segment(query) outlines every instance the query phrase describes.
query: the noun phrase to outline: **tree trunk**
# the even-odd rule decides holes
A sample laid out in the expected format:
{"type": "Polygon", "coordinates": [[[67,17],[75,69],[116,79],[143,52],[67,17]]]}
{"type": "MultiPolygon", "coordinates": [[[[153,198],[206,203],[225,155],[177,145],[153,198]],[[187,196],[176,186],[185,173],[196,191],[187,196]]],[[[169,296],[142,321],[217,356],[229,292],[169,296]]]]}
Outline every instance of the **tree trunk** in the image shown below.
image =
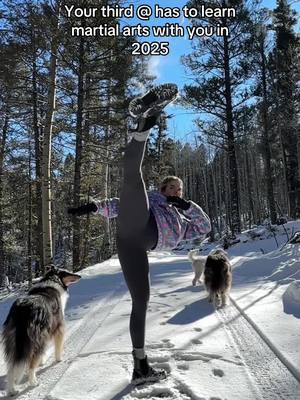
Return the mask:
{"type": "Polygon", "coordinates": [[[263,96],[262,109],[263,135],[264,154],[265,164],[265,172],[267,191],[267,198],[268,204],[271,223],[275,224],[277,219],[276,210],[275,200],[274,195],[272,174],[271,169],[271,153],[269,137],[269,128],[267,107],[268,107],[267,95],[266,72],[266,68],[264,48],[264,40],[262,36],[260,46],[261,55],[262,81],[263,96]]]}
{"type": "Polygon", "coordinates": [[[252,223],[254,220],[254,224],[257,219],[255,215],[254,204],[253,197],[252,178],[250,170],[249,159],[248,153],[248,149],[246,147],[245,152],[245,164],[246,174],[247,180],[246,178],[247,184],[247,189],[246,187],[248,197],[249,217],[249,224],[248,229],[251,229],[252,223]]]}
{"type": "Polygon", "coordinates": [[[2,130],[2,136],[0,139],[0,287],[5,286],[6,282],[6,266],[5,259],[4,238],[3,214],[3,181],[4,165],[5,149],[8,130],[9,122],[9,118],[7,113],[4,118],[4,124],[2,130]]]}
{"type": "Polygon", "coordinates": [[[257,224],[261,224],[264,217],[262,203],[262,192],[263,188],[261,187],[260,186],[260,177],[259,173],[258,160],[256,155],[255,155],[253,151],[250,156],[251,158],[251,164],[253,169],[254,181],[254,188],[255,198],[256,212],[257,218],[255,222],[257,224]]]}
{"type": "Polygon", "coordinates": [[[31,164],[31,138],[29,138],[29,142],[28,171],[28,222],[27,243],[27,276],[29,288],[32,284],[32,180],[31,175],[32,177],[31,164]]]}
{"type": "Polygon", "coordinates": [[[56,21],[57,24],[54,30],[51,46],[50,66],[49,75],[49,87],[47,107],[47,112],[44,133],[42,163],[41,167],[42,169],[42,210],[43,232],[43,265],[46,266],[53,262],[52,233],[51,202],[51,146],[53,125],[55,110],[56,86],[57,55],[58,47],[58,40],[57,35],[59,20],[59,9],[58,11],[56,21]]]}
{"type": "Polygon", "coordinates": [[[44,273],[44,266],[43,243],[43,232],[42,209],[42,189],[41,180],[42,182],[41,173],[41,155],[42,157],[41,144],[42,139],[41,135],[41,131],[39,127],[38,115],[37,76],[37,71],[36,60],[35,58],[33,63],[32,86],[32,93],[33,115],[33,126],[35,149],[35,164],[36,186],[36,201],[37,211],[36,209],[37,217],[37,232],[36,236],[37,240],[37,248],[39,268],[36,272],[40,272],[44,273]]]}
{"type": "MultiPolygon", "coordinates": [[[[108,149],[111,132],[111,90],[112,82],[110,78],[108,82],[107,95],[107,106],[106,115],[107,125],[105,128],[105,134],[104,141],[106,148],[106,159],[109,160],[109,153],[108,149]]],[[[111,241],[111,226],[110,219],[106,217],[105,222],[104,237],[102,247],[104,250],[104,254],[100,254],[102,259],[106,259],[112,254],[111,241]]],[[[109,161],[105,166],[104,183],[103,181],[104,191],[104,198],[109,198],[109,161]]]]}
{"type": "Polygon", "coordinates": [[[211,181],[210,187],[211,193],[211,201],[208,202],[208,213],[211,220],[211,227],[210,238],[212,242],[214,241],[215,237],[215,227],[213,221],[218,220],[218,216],[216,212],[216,202],[217,200],[216,185],[213,168],[213,164],[212,166],[208,168],[208,177],[211,181]]]}
{"type": "MultiPolygon", "coordinates": [[[[80,202],[81,182],[82,151],[83,131],[83,118],[84,96],[84,91],[85,67],[84,58],[85,52],[84,39],[80,38],[79,59],[78,81],[77,108],[76,135],[75,163],[74,186],[74,193],[73,198],[74,206],[79,206],[80,202]]],[[[80,269],[81,261],[81,255],[82,251],[81,246],[81,224],[78,216],[73,216],[73,270],[76,271],[80,269]]]]}
{"type": "MultiPolygon", "coordinates": [[[[90,248],[91,238],[90,228],[91,222],[90,214],[87,214],[86,218],[82,222],[84,237],[82,245],[82,251],[80,259],[80,269],[83,269],[87,262],[90,248]]],[[[90,136],[90,115],[89,111],[86,111],[85,116],[83,123],[83,137],[85,142],[89,142],[90,136]]],[[[90,102],[90,92],[89,88],[91,87],[91,80],[87,74],[85,81],[85,106],[86,110],[90,109],[89,108],[90,102]]],[[[85,165],[88,165],[90,154],[89,149],[88,151],[86,147],[83,156],[85,160],[85,165]]],[[[90,184],[88,188],[87,198],[90,199],[91,189],[90,184]]],[[[91,169],[89,167],[88,171],[83,169],[83,173],[87,172],[91,169]]]]}
{"type": "MultiPolygon", "coordinates": [[[[106,252],[105,257],[106,257],[110,256],[112,251],[111,246],[111,232],[110,219],[108,218],[106,218],[105,223],[105,230],[106,244],[105,242],[106,248],[106,252]]],[[[108,189],[109,187],[109,166],[108,162],[105,166],[105,170],[104,187],[104,197],[107,198],[109,197],[108,189]]],[[[108,157],[108,150],[106,153],[108,157]]]]}
{"type": "Polygon", "coordinates": [[[230,182],[231,204],[231,229],[233,234],[241,232],[240,210],[239,201],[238,173],[237,166],[235,143],[233,121],[233,114],[232,99],[231,88],[230,65],[229,59],[228,38],[224,35],[224,61],[225,95],[226,103],[227,143],[228,152],[229,160],[229,176],[230,182]]]}

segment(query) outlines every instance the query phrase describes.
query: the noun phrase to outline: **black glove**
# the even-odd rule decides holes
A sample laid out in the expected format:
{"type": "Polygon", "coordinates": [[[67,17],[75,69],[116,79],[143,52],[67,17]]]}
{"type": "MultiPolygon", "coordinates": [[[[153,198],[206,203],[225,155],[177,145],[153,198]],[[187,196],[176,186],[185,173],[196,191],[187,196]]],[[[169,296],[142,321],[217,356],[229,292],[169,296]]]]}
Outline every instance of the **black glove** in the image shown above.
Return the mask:
{"type": "Polygon", "coordinates": [[[79,216],[90,213],[91,212],[95,212],[97,211],[97,207],[95,203],[86,203],[88,204],[84,204],[78,207],[72,208],[68,208],[68,213],[72,215],[77,215],[79,216]]]}
{"type": "Polygon", "coordinates": [[[175,196],[167,196],[167,202],[178,208],[182,209],[183,210],[188,210],[190,206],[190,202],[179,197],[175,196]]]}

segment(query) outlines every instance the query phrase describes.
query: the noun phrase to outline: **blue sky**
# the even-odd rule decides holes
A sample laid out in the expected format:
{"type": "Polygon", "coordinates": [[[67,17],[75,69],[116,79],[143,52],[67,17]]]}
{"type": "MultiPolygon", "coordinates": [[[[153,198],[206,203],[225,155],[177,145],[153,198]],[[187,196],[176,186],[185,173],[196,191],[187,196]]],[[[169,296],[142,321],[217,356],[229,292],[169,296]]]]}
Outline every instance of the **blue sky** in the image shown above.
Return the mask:
{"type": "MultiPolygon", "coordinates": [[[[190,41],[185,37],[174,37],[172,38],[161,38],[160,41],[168,41],[170,51],[167,56],[152,56],[149,65],[149,70],[157,77],[154,83],[175,82],[181,90],[184,84],[189,82],[188,73],[180,61],[181,56],[190,52],[190,41]]],[[[197,115],[190,110],[172,105],[167,108],[167,112],[175,115],[169,124],[169,135],[174,138],[193,143],[196,131],[193,121],[197,115]]],[[[157,4],[161,7],[177,7],[181,8],[186,4],[186,0],[177,0],[176,2],[169,0],[159,0],[155,1],[145,0],[141,0],[134,3],[136,9],[140,5],[146,4],[152,7],[157,4]]],[[[174,19],[156,19],[152,17],[148,22],[142,22],[136,19],[131,20],[127,19],[126,23],[131,25],[141,23],[144,25],[163,25],[168,22],[176,22],[185,27],[188,21],[181,17],[174,19]]],[[[276,6],[276,0],[262,0],[262,6],[272,9],[276,6]]],[[[293,8],[300,12],[300,0],[293,2],[293,8]]],[[[151,38],[145,38],[144,41],[151,41],[151,38]]]]}

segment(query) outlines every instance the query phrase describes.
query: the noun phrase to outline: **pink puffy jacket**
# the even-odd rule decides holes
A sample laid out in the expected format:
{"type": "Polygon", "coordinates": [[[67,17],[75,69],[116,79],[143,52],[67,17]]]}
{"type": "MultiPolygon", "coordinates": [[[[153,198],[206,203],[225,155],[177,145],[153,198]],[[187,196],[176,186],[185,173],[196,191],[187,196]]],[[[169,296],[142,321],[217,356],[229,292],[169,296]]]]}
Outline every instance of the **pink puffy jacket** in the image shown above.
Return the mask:
{"type": "MultiPolygon", "coordinates": [[[[211,228],[210,220],[207,214],[195,203],[190,201],[191,204],[188,210],[179,212],[177,208],[168,203],[166,197],[158,191],[152,191],[148,193],[150,208],[156,220],[158,231],[158,241],[155,250],[168,250],[176,248],[179,243],[183,240],[203,239],[206,234],[210,232],[211,228]]],[[[105,200],[94,201],[98,208],[96,212],[105,217],[109,218],[113,218],[117,217],[119,208],[119,198],[113,198],[105,200]]]]}

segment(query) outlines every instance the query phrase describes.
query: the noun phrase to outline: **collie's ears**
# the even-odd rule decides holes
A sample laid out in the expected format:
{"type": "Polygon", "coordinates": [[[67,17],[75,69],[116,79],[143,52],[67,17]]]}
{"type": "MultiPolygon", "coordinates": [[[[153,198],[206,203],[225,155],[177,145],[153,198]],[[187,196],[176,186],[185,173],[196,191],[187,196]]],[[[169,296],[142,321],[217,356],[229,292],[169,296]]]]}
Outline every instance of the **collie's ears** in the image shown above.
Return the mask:
{"type": "Polygon", "coordinates": [[[75,283],[81,279],[81,275],[73,273],[67,270],[56,267],[54,264],[49,264],[46,268],[46,274],[49,276],[58,276],[61,281],[62,281],[64,285],[68,287],[71,284],[75,283]]]}
{"type": "Polygon", "coordinates": [[[60,277],[65,286],[67,286],[67,287],[74,283],[78,282],[81,278],[82,277],[78,274],[71,273],[67,271],[63,270],[60,270],[60,277]]]}
{"type": "Polygon", "coordinates": [[[47,273],[51,271],[52,272],[53,272],[57,269],[56,268],[54,264],[49,264],[45,266],[45,273],[47,273]]]}

